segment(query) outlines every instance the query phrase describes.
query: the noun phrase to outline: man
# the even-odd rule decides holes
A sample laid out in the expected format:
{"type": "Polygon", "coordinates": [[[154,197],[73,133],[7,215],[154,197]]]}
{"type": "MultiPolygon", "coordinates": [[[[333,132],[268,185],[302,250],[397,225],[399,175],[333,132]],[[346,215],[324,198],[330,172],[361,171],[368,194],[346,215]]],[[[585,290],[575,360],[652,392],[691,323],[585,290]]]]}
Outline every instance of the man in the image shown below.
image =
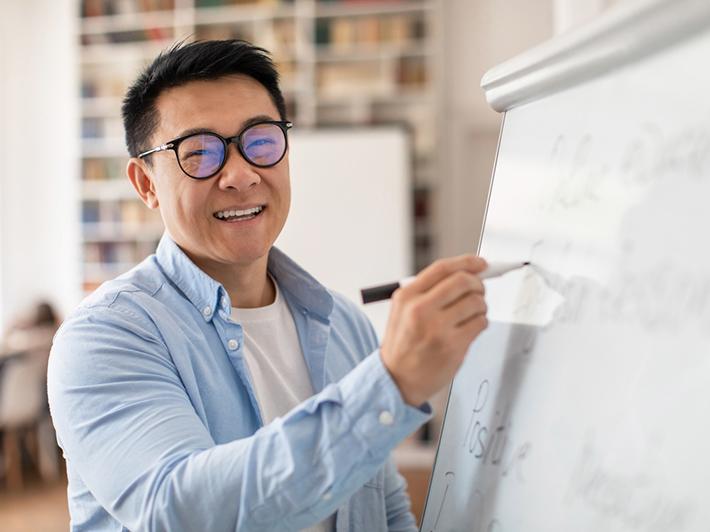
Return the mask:
{"type": "Polygon", "coordinates": [[[131,271],[102,286],[66,320],[55,340],[49,370],[49,395],[54,422],[67,462],[72,530],[164,530],[168,531],[277,530],[344,531],[414,530],[404,483],[389,460],[390,450],[430,417],[427,399],[451,379],[472,340],[487,326],[483,287],[476,274],[486,268],[483,260],[469,255],[440,261],[420,273],[414,282],[395,294],[384,340],[379,348],[373,329],[353,304],[326,289],[272,245],[286,221],[290,200],[287,132],[289,127],[275,69],[263,50],[240,41],[212,41],[179,45],[158,57],[129,89],[122,108],[129,152],[128,177],[146,206],[160,211],[167,230],[155,253],[131,271]]]}

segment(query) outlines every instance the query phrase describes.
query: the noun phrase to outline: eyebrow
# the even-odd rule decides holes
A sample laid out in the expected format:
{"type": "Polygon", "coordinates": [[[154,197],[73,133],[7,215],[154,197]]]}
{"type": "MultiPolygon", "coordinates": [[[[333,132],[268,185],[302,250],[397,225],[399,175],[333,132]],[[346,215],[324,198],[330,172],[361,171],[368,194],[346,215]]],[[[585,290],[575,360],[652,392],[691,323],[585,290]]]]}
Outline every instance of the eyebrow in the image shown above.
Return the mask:
{"type": "MultiPolygon", "coordinates": [[[[275,119],[268,115],[257,115],[246,120],[242,123],[240,129],[239,127],[239,132],[243,131],[246,128],[254,124],[266,121],[274,121],[275,119]]],[[[207,128],[190,128],[181,132],[176,138],[180,138],[191,135],[195,134],[204,133],[213,133],[214,131],[207,128]]],[[[229,135],[228,137],[235,136],[233,135],[229,135]]]]}

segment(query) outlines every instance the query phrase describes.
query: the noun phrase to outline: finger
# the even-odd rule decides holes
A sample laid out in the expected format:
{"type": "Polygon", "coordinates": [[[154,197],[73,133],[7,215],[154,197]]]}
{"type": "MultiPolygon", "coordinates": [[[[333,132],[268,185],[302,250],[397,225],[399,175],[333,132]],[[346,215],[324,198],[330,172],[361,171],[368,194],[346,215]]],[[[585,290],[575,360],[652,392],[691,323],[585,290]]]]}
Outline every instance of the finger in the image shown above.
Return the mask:
{"type": "Polygon", "coordinates": [[[453,330],[457,340],[468,344],[474,341],[488,326],[489,322],[487,316],[484,314],[477,314],[461,324],[453,330]]]}
{"type": "Polygon", "coordinates": [[[482,272],[487,266],[486,261],[480,257],[468,254],[455,257],[438,260],[420,272],[410,284],[403,288],[408,293],[422,293],[426,292],[446,278],[458,271],[466,271],[473,274],[482,272]]]}
{"type": "Polygon", "coordinates": [[[457,271],[439,283],[420,297],[426,304],[438,309],[442,309],[454,304],[460,299],[472,294],[478,294],[482,296],[485,290],[482,282],[476,275],[463,271],[457,271]]]}
{"type": "Polygon", "coordinates": [[[441,315],[444,322],[450,324],[454,327],[460,327],[475,317],[487,314],[487,305],[482,295],[475,293],[470,293],[460,298],[455,302],[443,310],[441,315]]]}

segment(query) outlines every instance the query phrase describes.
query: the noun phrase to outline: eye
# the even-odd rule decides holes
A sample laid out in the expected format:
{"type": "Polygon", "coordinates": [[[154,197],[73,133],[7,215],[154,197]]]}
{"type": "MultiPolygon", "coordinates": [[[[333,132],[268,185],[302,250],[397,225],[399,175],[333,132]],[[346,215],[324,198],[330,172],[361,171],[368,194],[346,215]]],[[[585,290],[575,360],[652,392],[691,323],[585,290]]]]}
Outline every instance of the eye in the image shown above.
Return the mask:
{"type": "Polygon", "coordinates": [[[272,145],[276,143],[272,138],[266,137],[261,137],[263,138],[258,138],[251,141],[249,143],[246,147],[246,149],[250,149],[255,147],[259,147],[267,145],[272,145]]]}
{"type": "Polygon", "coordinates": [[[210,151],[205,149],[198,149],[187,152],[185,155],[185,158],[189,158],[193,156],[198,156],[205,155],[210,153],[210,151]]]}

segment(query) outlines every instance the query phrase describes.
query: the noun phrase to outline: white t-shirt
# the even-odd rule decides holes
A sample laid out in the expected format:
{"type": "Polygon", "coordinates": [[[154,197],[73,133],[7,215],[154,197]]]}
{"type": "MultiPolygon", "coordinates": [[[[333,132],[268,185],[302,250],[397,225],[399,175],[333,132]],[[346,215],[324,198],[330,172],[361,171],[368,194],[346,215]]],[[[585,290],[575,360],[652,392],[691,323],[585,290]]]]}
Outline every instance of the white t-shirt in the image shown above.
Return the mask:
{"type": "MultiPolygon", "coordinates": [[[[277,282],[272,278],[276,293],[275,301],[268,306],[255,308],[232,308],[231,316],[234,321],[240,323],[243,329],[244,345],[243,350],[246,363],[250,373],[264,424],[268,424],[274,419],[285,414],[308,398],[313,395],[313,388],[299,341],[295,324],[288,305],[282,297],[277,282]]],[[[305,532],[333,532],[335,523],[335,514],[317,525],[303,530],[305,532]]]]}

